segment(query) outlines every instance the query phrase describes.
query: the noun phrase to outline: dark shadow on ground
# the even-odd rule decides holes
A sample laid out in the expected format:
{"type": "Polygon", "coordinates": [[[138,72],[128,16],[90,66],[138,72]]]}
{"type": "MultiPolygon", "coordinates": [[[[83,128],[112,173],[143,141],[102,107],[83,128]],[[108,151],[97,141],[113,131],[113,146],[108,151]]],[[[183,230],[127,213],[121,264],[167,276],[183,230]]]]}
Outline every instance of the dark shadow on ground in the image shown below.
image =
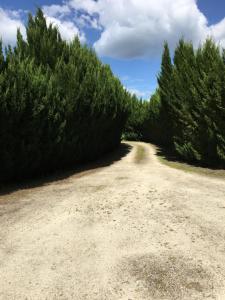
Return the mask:
{"type": "Polygon", "coordinates": [[[174,151],[158,146],[156,146],[157,153],[156,151],[157,156],[158,156],[165,159],[170,162],[179,163],[183,164],[188,165],[191,167],[193,167],[209,169],[216,171],[217,170],[223,170],[225,169],[221,166],[214,164],[215,165],[210,164],[206,164],[198,163],[197,161],[195,162],[186,161],[174,153],[174,151]]]}
{"type": "Polygon", "coordinates": [[[119,161],[124,157],[130,152],[132,148],[129,144],[125,143],[121,143],[119,147],[115,150],[109,153],[104,155],[103,157],[92,162],[87,163],[75,166],[65,170],[57,171],[51,174],[37,178],[33,179],[24,180],[19,183],[7,184],[0,186],[0,196],[6,195],[22,189],[29,189],[42,186],[54,182],[64,180],[71,176],[75,176],[75,177],[79,178],[92,173],[96,172],[102,168],[109,166],[119,161]]]}
{"type": "Polygon", "coordinates": [[[214,166],[204,165],[196,163],[189,163],[176,156],[173,152],[162,148],[157,146],[156,148],[157,152],[156,153],[158,157],[161,161],[164,164],[172,168],[181,170],[187,172],[195,173],[197,174],[224,180],[225,178],[225,171],[224,167],[220,166],[214,166]]]}
{"type": "MultiPolygon", "coordinates": [[[[158,156],[167,160],[171,162],[188,163],[185,161],[181,159],[183,158],[178,157],[173,151],[160,146],[156,146],[156,149],[157,153],[156,151],[157,156],[158,156]]],[[[196,166],[195,164],[191,164],[189,165],[196,166]]]]}

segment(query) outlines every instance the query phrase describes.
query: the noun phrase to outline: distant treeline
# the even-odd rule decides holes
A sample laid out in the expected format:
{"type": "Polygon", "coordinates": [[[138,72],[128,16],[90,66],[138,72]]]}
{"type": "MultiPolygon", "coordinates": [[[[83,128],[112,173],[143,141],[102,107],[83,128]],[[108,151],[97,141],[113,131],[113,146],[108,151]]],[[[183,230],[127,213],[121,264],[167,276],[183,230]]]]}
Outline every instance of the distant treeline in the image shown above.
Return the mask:
{"type": "Polygon", "coordinates": [[[27,27],[27,37],[25,41],[18,30],[17,44],[15,48],[8,47],[3,51],[0,44],[0,182],[31,176],[70,166],[80,162],[91,160],[112,149],[120,143],[121,134],[128,116],[130,96],[124,89],[118,79],[114,77],[109,67],[102,64],[91,49],[81,45],[77,37],[71,44],[63,41],[57,29],[53,25],[48,26],[40,8],[35,17],[29,15],[27,27]]]}
{"type": "Polygon", "coordinates": [[[162,60],[161,71],[158,77],[158,89],[149,102],[141,102],[133,96],[133,106],[132,113],[128,120],[125,133],[126,136],[154,142],[168,148],[187,161],[209,166],[220,166],[225,167],[225,51],[223,51],[209,38],[202,46],[195,50],[192,43],[188,43],[181,39],[175,51],[173,61],[171,58],[169,48],[165,43],[162,60]]]}

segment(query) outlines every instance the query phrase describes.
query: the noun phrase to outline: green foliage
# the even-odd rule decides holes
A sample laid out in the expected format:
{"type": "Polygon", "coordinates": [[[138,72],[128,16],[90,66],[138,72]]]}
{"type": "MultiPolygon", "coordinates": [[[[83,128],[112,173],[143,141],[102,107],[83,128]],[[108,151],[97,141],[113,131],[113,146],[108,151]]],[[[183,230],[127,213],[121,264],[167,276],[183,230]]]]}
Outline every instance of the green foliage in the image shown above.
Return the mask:
{"type": "Polygon", "coordinates": [[[149,102],[140,100],[134,95],[131,99],[129,105],[129,115],[124,132],[123,137],[124,139],[128,140],[132,140],[136,141],[145,139],[144,138],[144,129],[145,123],[147,116],[147,111],[148,103],[149,102]]]}
{"type": "Polygon", "coordinates": [[[134,98],[131,106],[131,110],[126,129],[130,136],[140,140],[150,141],[168,148],[187,161],[205,165],[225,167],[225,50],[222,51],[213,40],[209,39],[200,47],[195,51],[192,43],[188,43],[181,39],[175,50],[173,62],[171,59],[169,48],[167,43],[165,43],[162,58],[161,71],[158,77],[159,88],[151,98],[149,102],[141,102],[134,98]]]}
{"type": "Polygon", "coordinates": [[[162,144],[166,146],[170,146],[171,144],[173,133],[173,124],[171,121],[171,110],[173,91],[173,86],[172,77],[173,69],[169,48],[167,43],[164,44],[164,49],[162,57],[161,70],[161,71],[158,77],[159,90],[158,91],[161,103],[160,116],[161,130],[161,134],[160,141],[162,144]]]}
{"type": "Polygon", "coordinates": [[[146,141],[150,141],[155,143],[159,143],[160,138],[162,135],[162,129],[159,121],[160,117],[160,112],[161,104],[160,97],[158,89],[152,97],[151,97],[150,101],[146,101],[138,100],[135,95],[132,97],[130,105],[130,113],[126,125],[124,134],[124,138],[128,140],[134,140],[138,141],[141,140],[146,141]]]}
{"type": "Polygon", "coordinates": [[[144,140],[152,142],[156,144],[164,144],[165,142],[163,131],[166,128],[162,127],[161,117],[162,119],[161,108],[162,106],[160,97],[159,90],[155,90],[157,91],[151,96],[150,101],[147,107],[147,116],[145,120],[144,129],[144,140]]]}
{"type": "Polygon", "coordinates": [[[117,146],[120,142],[122,131],[128,116],[130,97],[118,80],[113,75],[109,67],[102,64],[91,49],[81,45],[77,37],[70,44],[63,41],[57,29],[51,25],[47,26],[46,21],[40,8],[35,17],[29,16],[27,28],[27,40],[25,41],[19,31],[17,35],[17,46],[12,50],[9,46],[4,55],[0,44],[0,165],[1,169],[0,181],[6,181],[34,175],[73,165],[85,161],[93,159],[117,146]]]}
{"type": "Polygon", "coordinates": [[[161,114],[162,134],[169,138],[169,144],[173,145],[175,151],[183,158],[189,161],[196,162],[206,165],[225,165],[225,94],[224,90],[225,84],[225,54],[221,55],[219,47],[209,38],[197,51],[194,51],[192,43],[187,43],[181,39],[176,49],[174,56],[174,62],[171,69],[167,46],[165,48],[162,60],[162,70],[159,79],[159,90],[161,101],[161,114]],[[165,72],[165,61],[167,62],[169,72],[165,72]],[[164,122],[165,120],[168,127],[167,132],[164,122]]]}

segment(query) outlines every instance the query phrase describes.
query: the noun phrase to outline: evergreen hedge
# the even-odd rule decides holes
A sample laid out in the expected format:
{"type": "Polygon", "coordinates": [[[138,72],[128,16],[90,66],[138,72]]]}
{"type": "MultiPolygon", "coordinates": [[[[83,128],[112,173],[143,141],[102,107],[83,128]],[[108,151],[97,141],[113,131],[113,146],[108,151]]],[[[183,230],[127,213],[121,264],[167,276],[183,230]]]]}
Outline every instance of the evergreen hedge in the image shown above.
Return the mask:
{"type": "Polygon", "coordinates": [[[162,124],[162,136],[167,138],[163,141],[165,147],[172,147],[179,156],[187,161],[194,162],[209,166],[225,166],[225,52],[220,49],[213,40],[209,39],[195,51],[192,43],[188,43],[181,39],[175,51],[173,62],[171,62],[168,46],[169,45],[165,44],[162,62],[161,72],[158,79],[161,104],[159,123],[162,124]]]}
{"type": "Polygon", "coordinates": [[[86,46],[82,46],[77,37],[70,43],[63,41],[57,28],[47,25],[42,11],[38,9],[36,16],[29,15],[26,40],[24,40],[18,30],[17,45],[13,50],[10,46],[3,52],[1,44],[0,47],[0,182],[23,178],[52,171],[56,169],[72,166],[78,163],[94,159],[117,146],[120,142],[122,131],[128,115],[130,96],[124,89],[118,79],[114,77],[109,67],[101,63],[94,52],[86,46]]]}
{"type": "Polygon", "coordinates": [[[165,43],[162,59],[161,69],[158,79],[158,88],[155,94],[151,97],[150,101],[144,101],[140,102],[137,98],[132,99],[134,103],[131,107],[131,113],[126,128],[126,132],[129,132],[129,136],[134,136],[141,140],[154,142],[173,152],[179,157],[187,161],[207,166],[221,167],[225,168],[225,50],[221,51],[221,48],[215,44],[213,40],[209,39],[195,51],[192,43],[188,43],[181,39],[175,50],[173,59],[171,59],[170,51],[167,43],[165,43]]]}

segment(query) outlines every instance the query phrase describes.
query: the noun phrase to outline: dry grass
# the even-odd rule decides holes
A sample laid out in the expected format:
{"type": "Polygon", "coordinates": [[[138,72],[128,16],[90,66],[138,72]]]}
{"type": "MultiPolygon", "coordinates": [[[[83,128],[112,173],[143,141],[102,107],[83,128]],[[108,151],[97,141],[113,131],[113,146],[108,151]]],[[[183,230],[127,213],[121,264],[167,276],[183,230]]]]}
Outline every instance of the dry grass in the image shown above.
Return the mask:
{"type": "Polygon", "coordinates": [[[221,169],[220,170],[214,169],[205,168],[191,165],[182,162],[174,161],[168,159],[164,156],[160,155],[158,155],[159,160],[164,164],[170,167],[187,172],[196,173],[202,175],[219,178],[224,179],[225,179],[225,170],[221,169]]]}
{"type": "Polygon", "coordinates": [[[143,146],[139,145],[138,144],[136,151],[135,157],[134,160],[136,164],[138,164],[143,163],[146,157],[145,148],[143,146]]]}

